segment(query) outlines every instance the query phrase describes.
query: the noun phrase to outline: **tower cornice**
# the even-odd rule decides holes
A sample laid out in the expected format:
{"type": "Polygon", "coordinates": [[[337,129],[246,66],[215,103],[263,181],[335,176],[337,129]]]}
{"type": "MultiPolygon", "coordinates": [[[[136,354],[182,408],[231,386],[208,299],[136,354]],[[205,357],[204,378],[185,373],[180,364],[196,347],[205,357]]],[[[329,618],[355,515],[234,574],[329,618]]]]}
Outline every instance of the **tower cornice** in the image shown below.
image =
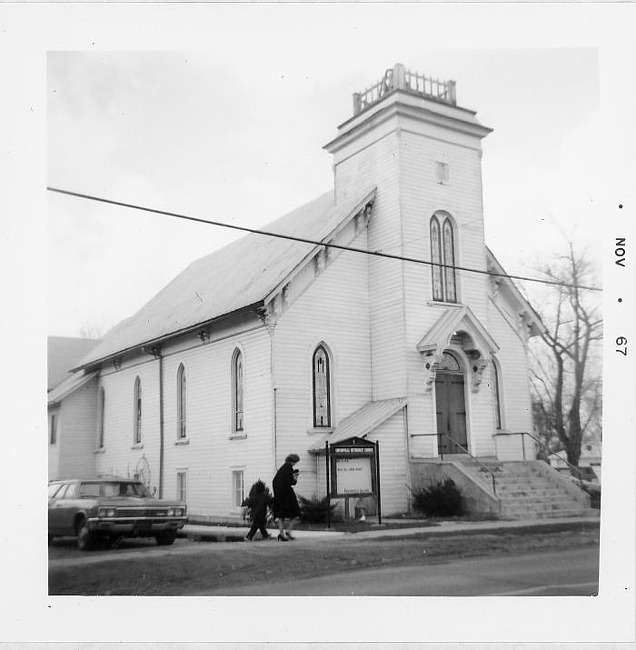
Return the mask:
{"type": "Polygon", "coordinates": [[[404,90],[397,89],[388,94],[376,103],[345,122],[338,128],[339,134],[322,148],[333,154],[337,152],[355,139],[375,129],[389,120],[395,118],[409,119],[481,139],[490,133],[491,129],[480,124],[475,117],[475,112],[442,103],[431,99],[425,98],[404,90]]]}

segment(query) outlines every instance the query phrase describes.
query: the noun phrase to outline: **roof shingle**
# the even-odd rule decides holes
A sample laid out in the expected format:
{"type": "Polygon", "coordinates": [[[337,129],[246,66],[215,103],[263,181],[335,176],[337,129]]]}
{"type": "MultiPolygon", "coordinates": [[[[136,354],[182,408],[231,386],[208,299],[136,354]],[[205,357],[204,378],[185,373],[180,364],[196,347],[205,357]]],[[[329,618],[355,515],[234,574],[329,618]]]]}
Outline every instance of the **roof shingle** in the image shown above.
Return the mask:
{"type": "MultiPolygon", "coordinates": [[[[201,324],[259,302],[278,286],[315,246],[307,243],[252,233],[192,263],[133,316],[121,322],[106,335],[101,343],[82,359],[77,367],[85,367],[99,361],[201,324]]],[[[262,231],[319,241],[323,241],[370,193],[362,194],[335,205],[333,192],[329,192],[264,227],[262,231]]]]}

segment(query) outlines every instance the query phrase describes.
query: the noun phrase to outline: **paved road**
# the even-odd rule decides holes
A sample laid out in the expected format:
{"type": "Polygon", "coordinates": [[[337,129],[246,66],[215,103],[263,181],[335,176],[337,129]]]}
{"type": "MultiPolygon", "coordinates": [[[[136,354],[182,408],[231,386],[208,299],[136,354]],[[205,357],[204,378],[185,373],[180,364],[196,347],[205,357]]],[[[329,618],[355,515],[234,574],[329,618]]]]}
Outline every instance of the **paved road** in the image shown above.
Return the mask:
{"type": "Polygon", "coordinates": [[[435,565],[425,565],[352,571],[316,578],[232,588],[196,594],[214,596],[223,595],[316,596],[488,596],[523,595],[558,596],[563,595],[588,596],[598,593],[598,546],[577,549],[555,551],[523,555],[473,558],[435,565]]]}

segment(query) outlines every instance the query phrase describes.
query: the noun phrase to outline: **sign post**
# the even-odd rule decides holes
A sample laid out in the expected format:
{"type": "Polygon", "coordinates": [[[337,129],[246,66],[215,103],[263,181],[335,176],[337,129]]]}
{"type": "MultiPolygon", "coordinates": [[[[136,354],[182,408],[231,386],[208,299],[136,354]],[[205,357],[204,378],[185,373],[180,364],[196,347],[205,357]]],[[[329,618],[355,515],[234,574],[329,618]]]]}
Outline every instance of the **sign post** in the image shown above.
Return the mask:
{"type": "Polygon", "coordinates": [[[330,462],[329,443],[327,440],[325,443],[326,471],[326,476],[327,498],[327,529],[330,529],[330,515],[331,511],[330,504],[330,462]]]}

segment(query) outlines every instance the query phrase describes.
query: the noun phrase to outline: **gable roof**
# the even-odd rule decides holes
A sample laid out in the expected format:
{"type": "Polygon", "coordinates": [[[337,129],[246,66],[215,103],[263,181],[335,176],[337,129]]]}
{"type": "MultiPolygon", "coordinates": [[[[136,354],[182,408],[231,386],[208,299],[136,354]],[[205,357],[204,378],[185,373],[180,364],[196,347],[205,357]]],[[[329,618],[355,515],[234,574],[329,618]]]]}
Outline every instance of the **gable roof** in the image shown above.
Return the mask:
{"type": "Polygon", "coordinates": [[[78,362],[92,349],[99,343],[99,339],[92,339],[71,337],[49,336],[47,354],[48,386],[47,388],[49,392],[64,380],[69,377],[69,371],[78,362]]]}
{"type": "Polygon", "coordinates": [[[310,446],[308,452],[313,453],[319,453],[324,450],[326,441],[332,444],[356,437],[363,438],[407,404],[406,398],[394,398],[369,402],[357,411],[346,418],[336,427],[332,433],[326,434],[310,446]]]}
{"type": "Polygon", "coordinates": [[[540,317],[529,302],[523,295],[512,279],[508,276],[500,263],[489,248],[486,246],[486,254],[488,270],[496,273],[501,274],[501,280],[508,288],[511,295],[518,303],[520,312],[526,315],[529,328],[529,332],[531,336],[539,335],[546,329],[540,317]]]}
{"type": "MultiPolygon", "coordinates": [[[[242,309],[258,305],[272,292],[317,245],[313,244],[251,233],[192,263],[134,315],[120,323],[108,333],[101,343],[81,360],[78,367],[86,367],[126,351],[159,341],[242,309]]],[[[329,192],[264,227],[262,231],[322,242],[344,221],[370,200],[372,192],[358,195],[335,205],[333,192],[329,192]]]]}
{"type": "Polygon", "coordinates": [[[422,352],[440,352],[449,346],[454,333],[459,329],[465,329],[474,340],[473,343],[488,353],[495,352],[500,348],[483,325],[468,306],[448,307],[417,345],[417,349],[422,352]]]}
{"type": "Polygon", "coordinates": [[[58,403],[86,384],[97,375],[97,371],[91,373],[85,374],[82,372],[77,372],[69,376],[60,383],[52,390],[48,394],[47,399],[48,405],[52,405],[58,403]]]}

